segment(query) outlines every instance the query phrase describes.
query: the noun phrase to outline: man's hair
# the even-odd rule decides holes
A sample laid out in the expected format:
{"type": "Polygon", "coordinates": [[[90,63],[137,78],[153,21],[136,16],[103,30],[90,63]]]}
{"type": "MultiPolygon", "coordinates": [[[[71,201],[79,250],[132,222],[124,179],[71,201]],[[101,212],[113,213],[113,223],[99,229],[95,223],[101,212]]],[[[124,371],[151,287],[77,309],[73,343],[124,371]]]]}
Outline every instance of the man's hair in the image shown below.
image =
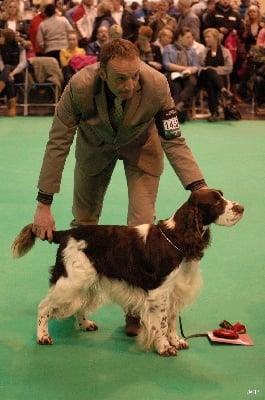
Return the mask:
{"type": "Polygon", "coordinates": [[[101,47],[100,56],[100,67],[105,70],[107,65],[108,61],[115,58],[132,59],[132,58],[139,57],[139,52],[136,46],[131,42],[127,40],[123,39],[114,39],[106,43],[101,47]]]}

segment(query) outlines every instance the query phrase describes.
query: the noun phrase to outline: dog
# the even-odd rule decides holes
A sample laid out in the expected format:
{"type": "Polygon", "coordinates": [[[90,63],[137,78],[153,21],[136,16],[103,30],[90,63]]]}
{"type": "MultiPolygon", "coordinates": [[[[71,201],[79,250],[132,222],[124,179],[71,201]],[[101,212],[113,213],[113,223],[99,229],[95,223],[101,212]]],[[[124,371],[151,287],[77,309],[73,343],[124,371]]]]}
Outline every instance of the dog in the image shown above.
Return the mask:
{"type": "MultiPolygon", "coordinates": [[[[176,318],[185,306],[193,302],[201,287],[202,282],[199,266],[204,251],[210,242],[210,232],[209,225],[213,223],[223,226],[232,226],[242,218],[245,209],[242,205],[224,198],[222,192],[214,189],[204,189],[192,192],[189,198],[171,217],[156,224],[144,224],[132,227],[113,225],[89,225],[63,231],[53,231],[53,243],[59,244],[55,265],[51,270],[50,287],[47,295],[39,304],[38,313],[37,342],[43,345],[51,345],[53,340],[48,331],[48,323],[51,318],[62,319],[75,315],[80,328],[85,331],[94,331],[98,329],[97,324],[85,317],[108,299],[117,303],[127,312],[140,317],[141,327],[138,337],[138,341],[146,351],[154,348],[160,356],[176,356],[179,349],[188,348],[188,342],[179,338],[176,329],[176,318]]],[[[21,257],[33,247],[36,238],[30,225],[25,226],[14,241],[12,247],[13,257],[21,257]]]]}

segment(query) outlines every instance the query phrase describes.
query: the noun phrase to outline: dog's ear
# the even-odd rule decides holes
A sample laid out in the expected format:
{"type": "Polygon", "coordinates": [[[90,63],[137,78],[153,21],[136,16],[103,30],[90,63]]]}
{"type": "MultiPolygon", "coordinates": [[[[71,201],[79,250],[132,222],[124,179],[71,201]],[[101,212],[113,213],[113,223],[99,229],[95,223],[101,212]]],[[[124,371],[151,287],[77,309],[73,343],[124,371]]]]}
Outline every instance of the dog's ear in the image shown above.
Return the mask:
{"type": "Polygon", "coordinates": [[[191,193],[191,194],[188,201],[193,205],[197,206],[205,204],[213,203],[215,199],[216,200],[219,200],[221,194],[222,197],[224,193],[220,190],[212,189],[200,189],[202,190],[197,190],[191,193]]]}

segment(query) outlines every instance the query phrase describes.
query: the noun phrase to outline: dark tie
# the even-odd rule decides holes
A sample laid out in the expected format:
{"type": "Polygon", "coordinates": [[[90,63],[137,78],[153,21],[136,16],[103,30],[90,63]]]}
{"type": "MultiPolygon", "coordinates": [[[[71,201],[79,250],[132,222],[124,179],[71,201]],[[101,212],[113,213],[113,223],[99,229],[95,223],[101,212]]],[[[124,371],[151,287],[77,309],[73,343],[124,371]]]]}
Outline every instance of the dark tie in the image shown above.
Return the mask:
{"type": "Polygon", "coordinates": [[[114,101],[114,104],[110,111],[110,119],[112,127],[117,131],[119,128],[122,122],[124,114],[122,104],[123,100],[117,97],[116,97],[114,101]]]}

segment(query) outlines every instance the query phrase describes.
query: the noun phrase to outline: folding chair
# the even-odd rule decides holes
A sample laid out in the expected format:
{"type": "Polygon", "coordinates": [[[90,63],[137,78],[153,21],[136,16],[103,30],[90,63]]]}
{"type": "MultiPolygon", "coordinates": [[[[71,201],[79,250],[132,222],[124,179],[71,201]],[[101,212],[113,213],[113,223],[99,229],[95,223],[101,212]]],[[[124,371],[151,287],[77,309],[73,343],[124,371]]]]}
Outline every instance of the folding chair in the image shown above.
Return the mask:
{"type": "Polygon", "coordinates": [[[30,107],[56,107],[59,99],[63,77],[58,61],[52,57],[34,57],[29,60],[25,73],[25,79],[24,83],[14,85],[18,88],[17,106],[23,106],[23,116],[28,116],[30,107]],[[45,90],[48,89],[52,97],[47,99],[47,94],[45,97],[45,90]]]}

